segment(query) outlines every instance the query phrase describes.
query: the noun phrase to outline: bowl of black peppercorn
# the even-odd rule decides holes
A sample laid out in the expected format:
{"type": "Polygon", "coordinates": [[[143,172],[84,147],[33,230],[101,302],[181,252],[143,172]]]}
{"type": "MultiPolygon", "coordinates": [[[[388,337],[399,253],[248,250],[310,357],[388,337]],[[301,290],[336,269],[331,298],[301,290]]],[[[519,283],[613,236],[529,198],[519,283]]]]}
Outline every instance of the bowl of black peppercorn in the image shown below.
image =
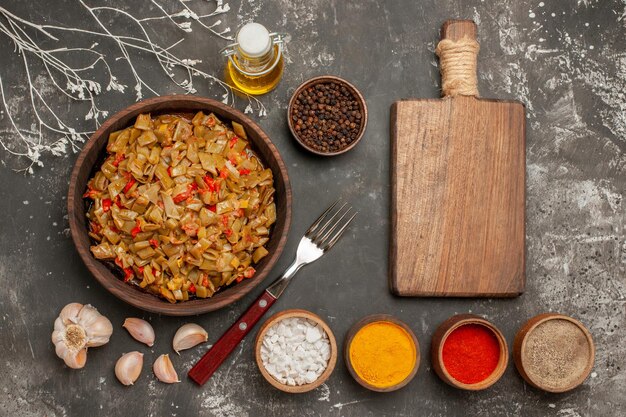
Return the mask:
{"type": "Polygon", "coordinates": [[[306,81],[296,89],[289,103],[288,110],[288,125],[293,136],[300,145],[310,152],[323,156],[335,156],[346,152],[355,147],[364,135],[367,123],[367,109],[365,99],[355,86],[341,78],[333,76],[319,76],[306,81]]]}

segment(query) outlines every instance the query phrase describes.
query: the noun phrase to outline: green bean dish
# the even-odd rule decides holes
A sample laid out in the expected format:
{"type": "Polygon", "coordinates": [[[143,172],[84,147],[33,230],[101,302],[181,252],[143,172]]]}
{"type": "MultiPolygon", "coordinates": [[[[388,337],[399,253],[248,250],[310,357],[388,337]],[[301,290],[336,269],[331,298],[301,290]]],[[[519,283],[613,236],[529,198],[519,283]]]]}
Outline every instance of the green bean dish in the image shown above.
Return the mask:
{"type": "Polygon", "coordinates": [[[254,267],[268,252],[265,246],[269,239],[271,227],[276,220],[275,192],[272,171],[265,167],[251,148],[244,127],[234,121],[229,127],[214,115],[199,112],[190,120],[182,115],[162,115],[152,118],[150,114],[140,114],[133,126],[111,133],[108,140],[106,158],[91,180],[83,197],[91,200],[86,216],[89,224],[89,234],[94,242],[90,250],[96,259],[114,263],[124,281],[138,286],[173,303],[190,299],[210,297],[220,289],[253,277],[256,271],[254,267]]]}

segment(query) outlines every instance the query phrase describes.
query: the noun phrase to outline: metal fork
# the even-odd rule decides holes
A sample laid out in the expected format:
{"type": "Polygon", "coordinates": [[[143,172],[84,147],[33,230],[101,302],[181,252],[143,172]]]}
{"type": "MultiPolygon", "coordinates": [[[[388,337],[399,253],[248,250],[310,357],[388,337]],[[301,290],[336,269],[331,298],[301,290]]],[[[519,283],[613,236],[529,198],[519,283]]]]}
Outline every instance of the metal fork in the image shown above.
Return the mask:
{"type": "Polygon", "coordinates": [[[188,374],[191,379],[200,385],[205,383],[226,359],[241,341],[281,295],[300,268],[318,259],[335,245],[357,214],[346,202],[337,209],[339,200],[332,205],[314,222],[301,239],[297,249],[296,258],[283,274],[267,288],[257,300],[238,319],[191,369],[188,374]]]}

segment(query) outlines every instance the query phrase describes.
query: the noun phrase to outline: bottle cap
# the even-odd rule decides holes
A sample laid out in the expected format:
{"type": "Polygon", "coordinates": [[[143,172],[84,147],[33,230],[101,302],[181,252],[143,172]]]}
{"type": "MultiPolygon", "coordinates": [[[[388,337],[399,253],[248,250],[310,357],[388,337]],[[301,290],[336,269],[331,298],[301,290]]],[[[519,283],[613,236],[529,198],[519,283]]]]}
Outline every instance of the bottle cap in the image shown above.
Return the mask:
{"type": "Polygon", "coordinates": [[[258,23],[249,23],[240,28],[237,37],[237,42],[241,51],[250,58],[257,58],[262,56],[269,52],[272,46],[272,42],[268,30],[262,25],[258,23]]]}

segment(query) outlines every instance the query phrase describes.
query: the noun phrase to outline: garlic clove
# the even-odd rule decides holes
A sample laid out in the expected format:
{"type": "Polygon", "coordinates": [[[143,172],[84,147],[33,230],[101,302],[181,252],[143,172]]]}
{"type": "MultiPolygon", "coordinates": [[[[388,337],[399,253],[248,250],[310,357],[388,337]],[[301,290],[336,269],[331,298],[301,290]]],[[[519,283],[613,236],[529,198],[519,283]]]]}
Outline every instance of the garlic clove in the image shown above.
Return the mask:
{"type": "Polygon", "coordinates": [[[59,317],[55,320],[54,324],[54,328],[53,335],[55,331],[56,332],[62,333],[65,331],[66,325],[63,321],[61,317],[59,317]]]}
{"type": "Polygon", "coordinates": [[[77,321],[83,328],[87,328],[91,326],[101,315],[96,308],[88,304],[83,306],[83,307],[78,314],[77,321]]]}
{"type": "Polygon", "coordinates": [[[122,327],[126,328],[127,330],[134,339],[151,347],[154,345],[155,335],[154,329],[147,321],[137,318],[127,318],[124,323],[122,327]]]}
{"type": "Polygon", "coordinates": [[[208,333],[199,325],[193,323],[189,323],[180,327],[176,333],[173,340],[173,348],[175,352],[179,354],[180,351],[191,348],[208,340],[208,333]]]}
{"type": "MultiPolygon", "coordinates": [[[[59,317],[64,325],[75,323],[80,311],[84,307],[83,304],[77,303],[70,303],[63,308],[60,313],[59,317]]],[[[56,322],[55,325],[56,328],[56,322]]]]}
{"type": "Polygon", "coordinates": [[[59,357],[64,360],[65,364],[69,367],[73,369],[79,369],[84,367],[86,363],[87,355],[87,350],[85,347],[77,352],[71,350],[66,347],[65,348],[61,347],[56,349],[56,352],[59,357]]]}
{"type": "Polygon", "coordinates": [[[52,334],[51,339],[52,343],[56,346],[55,347],[63,340],[63,333],[61,330],[57,330],[55,329],[52,334]]]}
{"type": "Polygon", "coordinates": [[[133,351],[122,355],[115,364],[115,374],[120,383],[127,386],[132,384],[139,378],[143,365],[143,353],[133,351]]]}
{"type": "Polygon", "coordinates": [[[85,329],[89,340],[86,345],[88,347],[94,347],[101,346],[108,343],[110,337],[112,333],[113,329],[112,323],[104,316],[100,315],[96,320],[92,322],[90,326],[85,329]]]}
{"type": "Polygon", "coordinates": [[[155,375],[161,382],[168,383],[176,383],[180,381],[171,361],[168,354],[163,354],[157,358],[153,365],[153,370],[155,375]]]}
{"type": "Polygon", "coordinates": [[[68,353],[69,349],[65,343],[61,340],[62,341],[56,342],[53,341],[55,345],[55,352],[59,358],[63,359],[65,361],[66,356],[68,353]]]}

